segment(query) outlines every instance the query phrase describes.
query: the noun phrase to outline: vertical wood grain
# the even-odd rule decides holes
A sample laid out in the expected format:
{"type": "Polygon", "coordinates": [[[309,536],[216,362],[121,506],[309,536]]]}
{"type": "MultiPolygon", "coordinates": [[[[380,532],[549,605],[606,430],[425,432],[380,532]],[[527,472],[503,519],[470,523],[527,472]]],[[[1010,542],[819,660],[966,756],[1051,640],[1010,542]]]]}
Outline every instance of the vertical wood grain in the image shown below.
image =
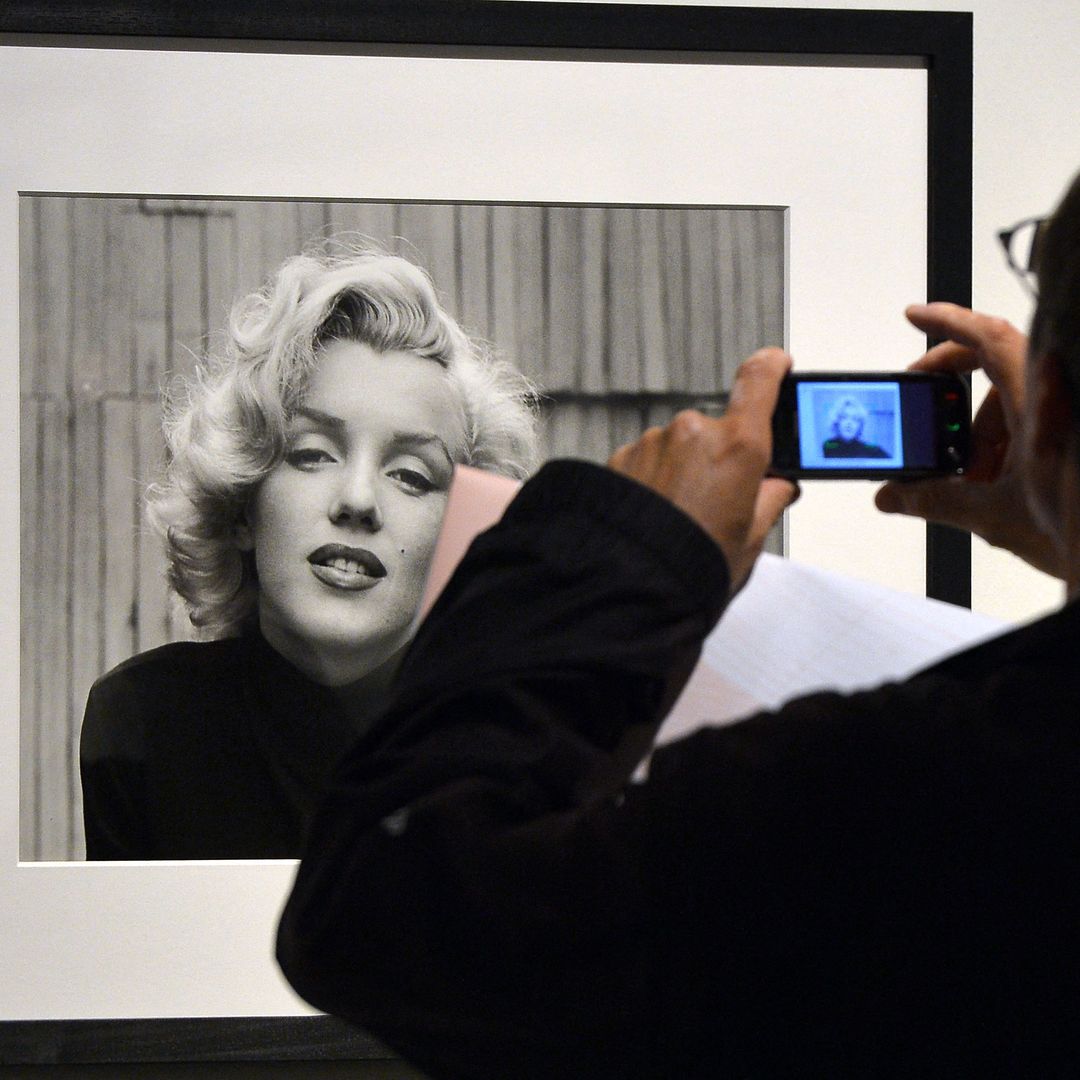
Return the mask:
{"type": "Polygon", "coordinates": [[[104,644],[102,636],[104,609],[103,572],[107,554],[115,561],[130,560],[130,552],[122,549],[108,553],[104,545],[100,519],[103,505],[101,404],[97,399],[77,403],[75,411],[73,516],[72,521],[71,645],[72,651],[69,715],[72,723],[72,737],[68,745],[69,755],[68,774],[72,779],[70,790],[72,834],[79,842],[65,856],[76,857],[83,844],[81,787],[78,782],[78,735],[89,689],[104,669],[104,644]]]}
{"type": "Polygon", "coordinates": [[[393,250],[396,227],[395,206],[388,202],[356,202],[336,202],[328,204],[328,228],[330,236],[339,237],[354,242],[373,242],[388,250],[393,250]]]}
{"type": "MultiPolygon", "coordinates": [[[[135,521],[136,587],[138,617],[136,628],[136,647],[141,652],[172,640],[174,635],[170,615],[169,592],[165,575],[165,559],[162,541],[152,530],[146,518],[144,501],[140,498],[135,521]]],[[[164,463],[161,407],[156,399],[142,399],[137,402],[136,428],[137,492],[144,493],[150,483],[160,479],[164,463]]]]}
{"type": "Polygon", "coordinates": [[[263,283],[271,268],[264,266],[262,235],[263,204],[259,201],[244,200],[235,203],[232,214],[236,230],[234,289],[237,297],[244,296],[258,289],[263,283]]]}
{"type": "Polygon", "coordinates": [[[297,230],[298,243],[296,249],[296,253],[319,247],[328,235],[328,215],[324,201],[304,201],[296,204],[297,230]]]}
{"type": "Polygon", "coordinates": [[[514,217],[515,248],[513,273],[518,310],[515,355],[524,370],[544,384],[547,372],[547,342],[546,333],[548,318],[546,303],[545,218],[543,206],[523,205],[516,208],[514,217]]]}
{"type": "Polygon", "coordinates": [[[583,347],[583,291],[584,269],[582,208],[572,206],[557,206],[548,209],[547,248],[546,258],[548,263],[546,308],[548,312],[547,341],[547,361],[543,385],[546,389],[554,391],[575,389],[583,347]]]}
{"type": "Polygon", "coordinates": [[[126,243],[129,219],[139,211],[137,201],[128,199],[104,199],[105,223],[105,266],[102,301],[102,322],[104,329],[103,393],[131,393],[135,391],[134,364],[134,270],[131,251],[126,243]]]}
{"type": "Polygon", "coordinates": [[[432,279],[441,302],[451,311],[457,311],[460,296],[457,272],[455,221],[453,205],[440,203],[433,204],[407,203],[400,207],[398,226],[401,235],[406,242],[400,252],[408,259],[424,268],[432,279]]]}
{"type": "MultiPolygon", "coordinates": [[[[42,445],[40,436],[41,408],[38,399],[27,397],[22,401],[20,411],[20,712],[20,760],[19,811],[20,859],[40,858],[41,746],[43,734],[41,724],[41,687],[42,677],[41,620],[44,577],[40,547],[42,445]]],[[[24,331],[21,344],[24,358],[34,355],[33,330],[28,334],[24,331]]]]}
{"type": "Polygon", "coordinates": [[[202,352],[211,352],[220,348],[224,330],[227,325],[234,301],[238,298],[237,263],[237,223],[231,211],[222,210],[206,218],[202,273],[205,282],[206,322],[206,335],[202,352]]]}
{"type": "Polygon", "coordinates": [[[259,224],[260,248],[259,262],[261,269],[257,284],[272,274],[287,257],[297,254],[301,250],[302,242],[295,203],[287,201],[267,201],[253,203],[259,210],[258,218],[259,224]]]}
{"type": "Polygon", "coordinates": [[[613,441],[611,427],[611,408],[602,402],[583,404],[576,410],[579,428],[574,437],[574,455],[601,465],[608,460],[613,449],[613,441]]]}
{"type": "Polygon", "coordinates": [[[689,227],[687,214],[684,210],[668,207],[659,212],[659,227],[662,252],[661,263],[663,301],[663,333],[669,365],[672,388],[689,389],[693,387],[692,360],[688,346],[689,322],[687,311],[688,302],[686,236],[689,227]]]}
{"type": "Polygon", "coordinates": [[[516,363],[521,364],[521,358],[518,352],[518,322],[519,314],[516,289],[516,275],[514,271],[516,238],[514,230],[513,206],[497,205],[492,207],[491,222],[493,281],[492,279],[491,333],[501,349],[516,363]]]}
{"type": "Polygon", "coordinates": [[[170,309],[166,273],[166,220],[164,216],[136,212],[127,217],[126,241],[131,269],[134,313],[134,346],[133,367],[135,374],[135,387],[138,392],[157,395],[165,383],[169,352],[170,309]]]}
{"type": "Polygon", "coordinates": [[[687,351],[690,362],[686,390],[701,393],[710,393],[718,389],[720,381],[717,374],[719,367],[716,344],[719,327],[717,316],[716,289],[716,275],[713,250],[713,231],[707,219],[690,221],[687,231],[687,262],[688,266],[687,317],[688,326],[687,351]]]}
{"type": "Polygon", "coordinates": [[[42,857],[65,857],[72,843],[70,752],[72,736],[69,685],[71,674],[71,603],[72,541],[75,525],[72,515],[72,430],[70,410],[66,401],[47,400],[43,407],[42,441],[41,514],[38,520],[37,565],[43,579],[38,616],[40,635],[39,655],[43,666],[40,701],[39,849],[42,857]]]}
{"type": "Polygon", "coordinates": [[[739,214],[722,208],[717,212],[711,227],[713,235],[713,249],[720,319],[717,337],[717,356],[722,386],[729,386],[742,359],[739,328],[745,316],[738,303],[735,262],[737,257],[735,238],[735,223],[739,214]]]}
{"type": "Polygon", "coordinates": [[[538,461],[542,462],[550,459],[554,456],[553,445],[552,408],[549,404],[545,404],[540,409],[537,428],[537,445],[538,461]]]}
{"type": "Polygon", "coordinates": [[[20,314],[20,619],[19,808],[19,854],[22,859],[41,858],[42,754],[43,746],[42,711],[43,625],[45,568],[41,560],[42,480],[43,460],[41,392],[45,381],[43,323],[48,309],[41,262],[41,198],[21,196],[19,202],[20,314]]]}
{"type": "Polygon", "coordinates": [[[39,697],[37,821],[34,830],[38,857],[66,857],[73,844],[72,824],[70,752],[72,733],[69,693],[71,670],[70,588],[72,569],[72,427],[69,395],[73,389],[76,291],[76,255],[72,225],[75,218],[76,200],[43,197],[39,204],[38,277],[42,310],[38,336],[40,369],[33,380],[36,393],[43,396],[38,514],[31,543],[36,547],[36,567],[43,580],[38,594],[38,656],[43,668],[39,697]]]}
{"type": "Polygon", "coordinates": [[[459,320],[467,332],[493,343],[491,324],[491,284],[490,207],[466,204],[457,208],[455,238],[460,296],[459,305],[459,320]]]}
{"type": "Polygon", "coordinates": [[[739,314],[736,336],[736,352],[740,360],[754,351],[762,340],[760,297],[757,281],[756,217],[761,212],[752,210],[731,215],[735,249],[732,265],[734,270],[735,306],[739,314]]]}
{"type": "Polygon", "coordinates": [[[664,282],[659,210],[644,208],[636,211],[638,266],[638,289],[639,297],[637,325],[640,342],[642,388],[649,391],[664,391],[676,385],[671,360],[667,353],[664,325],[664,282]]]}
{"type": "Polygon", "coordinates": [[[135,652],[135,624],[137,616],[134,559],[134,526],[138,512],[134,427],[134,403],[129,400],[107,400],[104,404],[103,420],[108,437],[103,467],[102,495],[104,547],[109,554],[105,561],[103,583],[105,606],[103,626],[104,668],[109,669],[135,652]]]}
{"type": "Polygon", "coordinates": [[[645,427],[658,426],[662,427],[669,423],[676,411],[668,402],[653,402],[648,404],[645,410],[645,427]]]}
{"type": "Polygon", "coordinates": [[[786,346],[784,330],[786,252],[785,247],[785,210],[778,208],[771,208],[760,212],[757,219],[758,231],[756,260],[759,304],[761,315],[761,345],[786,346]]]}
{"type": "Polygon", "coordinates": [[[608,268],[609,282],[606,312],[608,371],[607,389],[632,392],[642,389],[642,358],[640,354],[638,271],[639,255],[633,208],[619,208],[608,209],[608,268]]]}
{"type": "Polygon", "coordinates": [[[60,198],[41,198],[39,205],[40,294],[47,309],[42,318],[39,345],[41,368],[35,378],[34,392],[59,400],[67,396],[69,385],[72,333],[72,228],[73,202],[60,198]]]}
{"type": "Polygon", "coordinates": [[[72,346],[69,385],[78,399],[93,399],[102,393],[105,381],[106,357],[105,331],[106,319],[105,287],[106,279],[106,221],[107,203],[104,199],[83,198],[71,200],[72,296],[72,346]]]}
{"type": "Polygon", "coordinates": [[[19,200],[19,349],[20,363],[19,376],[20,394],[23,399],[31,397],[39,389],[42,372],[39,334],[45,308],[40,282],[41,269],[39,259],[40,233],[40,199],[30,196],[21,196],[19,200]]]}
{"type": "Polygon", "coordinates": [[[571,456],[580,456],[579,448],[581,441],[581,433],[584,427],[584,409],[579,403],[571,401],[556,404],[551,409],[547,418],[547,430],[548,456],[552,458],[571,456]]]}
{"type": "Polygon", "coordinates": [[[612,452],[620,446],[636,440],[644,431],[643,412],[641,406],[621,404],[610,408],[610,448],[612,452]]]}
{"type": "Polygon", "coordinates": [[[204,351],[207,328],[206,312],[205,243],[205,218],[190,214],[177,214],[169,218],[168,266],[167,271],[171,312],[169,382],[192,375],[196,366],[196,358],[204,351]]]}
{"type": "Polygon", "coordinates": [[[585,207],[581,219],[582,243],[582,345],[576,382],[577,388],[589,392],[602,392],[607,389],[606,363],[607,359],[606,318],[608,288],[607,277],[607,217],[604,208],[585,207]]]}

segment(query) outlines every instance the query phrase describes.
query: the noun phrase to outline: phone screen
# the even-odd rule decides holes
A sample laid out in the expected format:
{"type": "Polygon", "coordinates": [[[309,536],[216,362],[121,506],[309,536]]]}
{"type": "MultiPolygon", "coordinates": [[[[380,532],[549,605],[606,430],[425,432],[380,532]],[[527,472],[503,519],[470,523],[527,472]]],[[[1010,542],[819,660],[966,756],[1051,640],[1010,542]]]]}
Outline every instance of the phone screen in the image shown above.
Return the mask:
{"type": "Polygon", "coordinates": [[[925,381],[799,381],[796,386],[797,437],[801,469],[840,470],[891,470],[934,469],[938,458],[934,387],[925,381]]]}

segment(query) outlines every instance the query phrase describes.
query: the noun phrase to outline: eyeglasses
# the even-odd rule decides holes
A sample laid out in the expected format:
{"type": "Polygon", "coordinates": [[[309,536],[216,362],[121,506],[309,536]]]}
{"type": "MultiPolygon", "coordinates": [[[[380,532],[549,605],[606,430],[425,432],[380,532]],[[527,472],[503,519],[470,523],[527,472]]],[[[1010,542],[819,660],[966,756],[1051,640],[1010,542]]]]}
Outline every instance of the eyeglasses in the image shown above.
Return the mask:
{"type": "Polygon", "coordinates": [[[1049,219],[1044,217],[1027,218],[1008,229],[999,231],[997,235],[1004,249],[1008,265],[1016,274],[1032,296],[1037,297],[1038,280],[1037,276],[1042,244],[1049,219]]]}

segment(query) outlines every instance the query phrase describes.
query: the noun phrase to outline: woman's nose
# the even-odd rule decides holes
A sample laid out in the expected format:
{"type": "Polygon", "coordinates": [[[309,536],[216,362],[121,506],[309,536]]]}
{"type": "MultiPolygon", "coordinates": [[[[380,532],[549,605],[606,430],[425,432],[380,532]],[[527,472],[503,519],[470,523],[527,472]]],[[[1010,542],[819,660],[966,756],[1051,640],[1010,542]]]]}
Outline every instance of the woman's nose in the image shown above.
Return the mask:
{"type": "Polygon", "coordinates": [[[329,507],[329,517],[335,524],[356,525],[375,531],[381,529],[383,522],[378,498],[377,478],[373,470],[361,465],[342,470],[329,507]]]}

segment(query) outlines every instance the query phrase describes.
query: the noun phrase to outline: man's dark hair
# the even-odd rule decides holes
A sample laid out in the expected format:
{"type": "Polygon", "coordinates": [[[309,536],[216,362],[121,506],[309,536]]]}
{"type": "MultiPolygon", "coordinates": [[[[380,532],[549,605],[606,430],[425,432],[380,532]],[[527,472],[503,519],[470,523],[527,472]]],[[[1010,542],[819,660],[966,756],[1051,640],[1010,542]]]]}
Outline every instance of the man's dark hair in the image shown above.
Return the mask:
{"type": "Polygon", "coordinates": [[[1031,332],[1031,346],[1033,358],[1051,351],[1061,357],[1063,373],[1068,387],[1074,417],[1080,425],[1080,174],[1073,181],[1047,226],[1040,245],[1038,265],[1039,298],[1031,332]]]}

